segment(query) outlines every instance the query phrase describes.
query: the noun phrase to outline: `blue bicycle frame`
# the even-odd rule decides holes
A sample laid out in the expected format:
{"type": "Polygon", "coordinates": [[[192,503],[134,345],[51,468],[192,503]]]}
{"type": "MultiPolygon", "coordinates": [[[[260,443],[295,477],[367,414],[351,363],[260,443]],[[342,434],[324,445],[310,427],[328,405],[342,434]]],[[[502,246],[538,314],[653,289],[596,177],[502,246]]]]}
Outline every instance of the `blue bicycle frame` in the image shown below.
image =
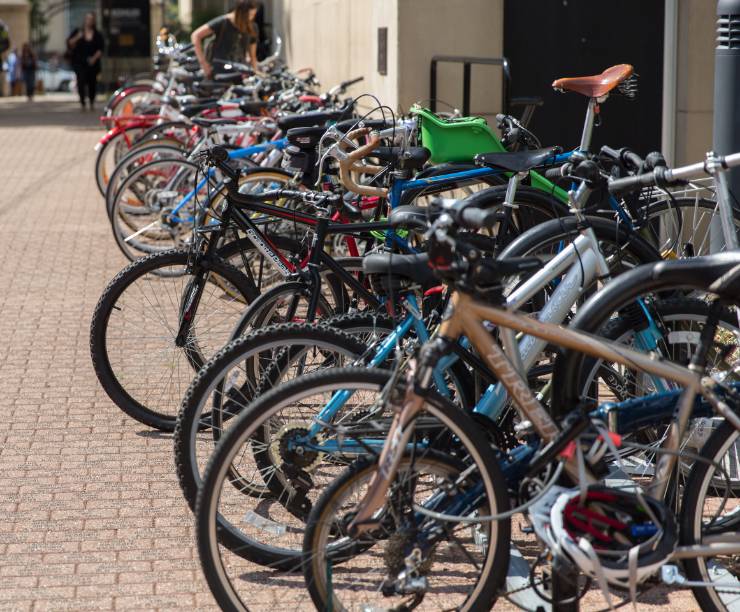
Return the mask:
{"type": "MultiPolygon", "coordinates": [[[[287,137],[279,140],[271,141],[252,146],[229,151],[228,155],[229,159],[242,159],[257,154],[267,152],[273,150],[283,150],[288,143],[287,137]]],[[[198,192],[202,189],[215,174],[215,168],[210,168],[207,172],[202,180],[196,185],[194,189],[185,196],[170,213],[171,220],[177,223],[188,223],[194,221],[192,216],[185,218],[179,216],[180,210],[193,200],[198,192]]],[[[211,201],[206,197],[206,203],[211,201]]]]}

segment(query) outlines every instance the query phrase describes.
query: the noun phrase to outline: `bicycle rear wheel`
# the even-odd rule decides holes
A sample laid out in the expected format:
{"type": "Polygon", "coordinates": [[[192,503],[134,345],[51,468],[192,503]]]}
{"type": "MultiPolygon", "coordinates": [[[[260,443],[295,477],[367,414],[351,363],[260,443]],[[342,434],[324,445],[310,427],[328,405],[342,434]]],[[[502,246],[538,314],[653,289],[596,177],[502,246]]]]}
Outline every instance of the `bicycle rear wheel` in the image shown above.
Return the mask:
{"type": "Polygon", "coordinates": [[[316,608],[338,610],[401,609],[404,604],[423,602],[425,609],[486,610],[491,608],[508,569],[510,525],[508,520],[491,522],[475,521],[476,516],[498,514],[509,506],[505,482],[489,445],[485,443],[479,427],[470,419],[439,397],[430,397],[416,427],[446,435],[454,447],[454,455],[437,451],[434,435],[426,434],[427,449],[415,449],[406,456],[389,491],[385,506],[377,517],[382,526],[358,538],[352,538],[346,530],[378,464],[361,459],[336,479],[316,503],[310,515],[304,540],[304,577],[316,608]],[[453,496],[459,502],[474,491],[482,494],[483,505],[461,512],[470,520],[463,522],[445,521],[425,516],[418,510],[434,500],[434,507],[442,513],[453,496]],[[403,572],[415,547],[420,557],[412,562],[417,573],[416,592],[404,588],[403,572]]]}
{"type": "MultiPolygon", "coordinates": [[[[197,501],[196,516],[199,553],[204,572],[214,595],[223,609],[263,609],[277,605],[300,605],[305,609],[306,593],[302,581],[288,576],[281,577],[282,590],[267,602],[260,600],[249,577],[254,573],[248,559],[275,567],[298,569],[301,562],[303,520],[274,500],[244,512],[244,496],[237,490],[238,482],[228,481],[234,462],[250,460],[254,451],[244,452],[260,425],[255,419],[267,408],[269,417],[300,398],[331,396],[338,391],[353,390],[345,417],[358,410],[364,413],[379,397],[389,377],[387,372],[354,368],[344,368],[319,373],[296,380],[263,396],[237,419],[212,457],[197,501]]],[[[492,470],[499,470],[492,453],[476,426],[443,400],[431,397],[425,422],[436,418],[434,429],[446,440],[459,435],[460,444],[471,456],[470,464],[479,467],[484,460],[493,462],[492,470]],[[448,425],[453,433],[442,430],[448,425]]],[[[506,571],[508,552],[508,521],[493,524],[484,545],[483,564],[476,569],[478,592],[490,604],[506,571]]],[[[505,483],[487,473],[482,477],[491,507],[505,508],[507,503],[505,483]]],[[[308,495],[313,500],[322,483],[328,483],[345,462],[324,460],[322,469],[311,472],[318,488],[308,495]]],[[[382,430],[377,430],[378,440],[382,441],[382,430]]],[[[352,425],[352,418],[345,418],[343,422],[352,425]]]]}
{"type": "MultiPolygon", "coordinates": [[[[716,201],[698,198],[688,198],[664,199],[650,204],[641,210],[639,215],[646,220],[639,234],[653,243],[665,258],[707,255],[724,250],[724,240],[718,227],[712,228],[712,220],[719,217],[718,205],[716,201]]],[[[740,228],[740,209],[732,205],[732,212],[736,233],[740,228]]]]}

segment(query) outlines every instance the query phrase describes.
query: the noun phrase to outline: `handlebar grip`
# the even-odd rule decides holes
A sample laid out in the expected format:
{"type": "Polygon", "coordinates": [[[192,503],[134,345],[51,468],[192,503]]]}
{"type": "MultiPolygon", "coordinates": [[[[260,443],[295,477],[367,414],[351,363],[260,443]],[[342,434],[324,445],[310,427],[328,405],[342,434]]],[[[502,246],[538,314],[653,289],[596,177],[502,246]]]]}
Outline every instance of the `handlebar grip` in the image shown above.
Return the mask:
{"type": "Polygon", "coordinates": [[[650,173],[622,178],[613,180],[608,184],[609,192],[614,195],[620,195],[636,191],[644,187],[651,187],[657,184],[655,172],[650,172],[650,173]]]}
{"type": "Polygon", "coordinates": [[[628,166],[630,166],[630,170],[639,171],[643,167],[644,161],[641,157],[634,152],[628,149],[623,149],[623,159],[628,166]]]}
{"type": "Polygon", "coordinates": [[[456,220],[459,225],[467,229],[473,229],[490,228],[498,222],[499,218],[499,211],[496,209],[484,209],[467,206],[456,214],[456,220]]]}
{"type": "Polygon", "coordinates": [[[544,176],[549,180],[554,180],[563,177],[563,169],[562,165],[557,167],[551,168],[544,172],[544,176]]]}
{"type": "Polygon", "coordinates": [[[620,155],[619,151],[612,148],[606,145],[601,147],[600,152],[608,157],[614,161],[618,161],[620,159],[620,155]]]}
{"type": "Polygon", "coordinates": [[[666,167],[667,163],[662,153],[657,151],[648,154],[645,159],[645,167],[650,170],[655,169],[659,167],[666,167]]]}

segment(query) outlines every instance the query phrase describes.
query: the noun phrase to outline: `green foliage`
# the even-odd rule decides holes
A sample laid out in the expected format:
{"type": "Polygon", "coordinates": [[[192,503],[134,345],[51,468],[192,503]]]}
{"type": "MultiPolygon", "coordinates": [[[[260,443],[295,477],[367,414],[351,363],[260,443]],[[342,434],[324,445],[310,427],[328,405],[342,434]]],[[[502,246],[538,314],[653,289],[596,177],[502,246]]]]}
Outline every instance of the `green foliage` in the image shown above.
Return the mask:
{"type": "Polygon", "coordinates": [[[48,22],[42,0],[30,0],[30,17],[31,43],[32,47],[38,51],[43,50],[48,40],[49,36],[47,30],[48,22]]]}
{"type": "Polygon", "coordinates": [[[192,31],[214,18],[224,13],[224,11],[212,6],[209,6],[192,11],[192,31]]]}

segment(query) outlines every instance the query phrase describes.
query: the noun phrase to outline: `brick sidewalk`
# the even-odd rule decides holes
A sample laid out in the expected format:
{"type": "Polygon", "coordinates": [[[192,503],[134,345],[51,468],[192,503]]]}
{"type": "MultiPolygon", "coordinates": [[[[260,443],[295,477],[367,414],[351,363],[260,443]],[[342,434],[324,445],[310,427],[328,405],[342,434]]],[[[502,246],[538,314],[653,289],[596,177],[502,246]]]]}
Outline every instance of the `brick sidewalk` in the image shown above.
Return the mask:
{"type": "MultiPolygon", "coordinates": [[[[0,610],[163,609],[213,608],[213,600],[201,576],[191,527],[192,519],[175,479],[171,436],[159,434],[122,415],[99,387],[90,363],[88,339],[91,312],[105,284],[127,263],[116,247],[93,177],[94,145],[102,132],[94,115],[82,113],[70,97],[56,96],[54,102],[40,100],[28,106],[23,100],[0,99],[0,409],[5,416],[0,425],[0,610]]],[[[272,574],[261,570],[264,584],[255,586],[262,600],[279,599],[280,579],[275,581],[274,591],[266,590],[272,574]]],[[[692,598],[681,593],[670,597],[674,609],[696,609],[692,598]]],[[[586,610],[604,606],[600,596],[590,597],[586,610]]],[[[652,602],[665,605],[669,599],[658,592],[652,602]]],[[[641,611],[659,607],[640,605],[641,611]]]]}
{"type": "Polygon", "coordinates": [[[0,406],[5,417],[0,425],[0,588],[0,609],[150,609],[199,608],[213,604],[195,558],[190,516],[174,477],[170,435],[158,435],[121,414],[98,386],[89,358],[88,337],[91,312],[105,284],[127,263],[115,245],[93,177],[94,144],[102,133],[94,115],[81,113],[76,102],[1,100],[0,105],[0,358],[0,406]]]}

